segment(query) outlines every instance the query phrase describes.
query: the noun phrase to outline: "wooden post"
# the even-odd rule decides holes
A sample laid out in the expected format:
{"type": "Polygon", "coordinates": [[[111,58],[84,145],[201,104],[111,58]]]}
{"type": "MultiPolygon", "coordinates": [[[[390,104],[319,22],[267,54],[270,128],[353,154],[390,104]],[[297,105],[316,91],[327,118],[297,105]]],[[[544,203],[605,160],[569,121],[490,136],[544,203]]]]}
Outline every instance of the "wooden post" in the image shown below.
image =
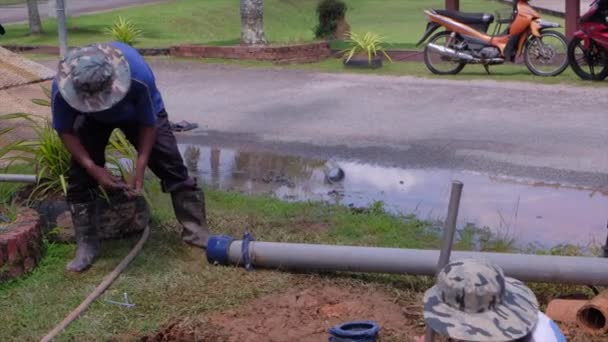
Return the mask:
{"type": "Polygon", "coordinates": [[[445,5],[446,9],[449,10],[453,10],[458,11],[459,9],[459,0],[446,0],[445,5]]]}
{"type": "Polygon", "coordinates": [[[576,31],[578,27],[578,23],[580,15],[580,0],[566,0],[565,13],[565,29],[567,38],[570,39],[576,31]]]}

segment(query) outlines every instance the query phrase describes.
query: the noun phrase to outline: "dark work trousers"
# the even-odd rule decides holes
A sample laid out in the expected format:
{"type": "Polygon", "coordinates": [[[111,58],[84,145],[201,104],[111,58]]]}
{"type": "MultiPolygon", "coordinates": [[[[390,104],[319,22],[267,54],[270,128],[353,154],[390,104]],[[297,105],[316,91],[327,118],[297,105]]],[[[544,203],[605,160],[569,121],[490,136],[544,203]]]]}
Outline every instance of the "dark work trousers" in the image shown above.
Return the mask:
{"type": "MultiPolygon", "coordinates": [[[[176,139],[171,130],[167,113],[163,111],[157,115],[156,130],[156,139],[149,158],[148,167],[161,181],[163,192],[195,191],[200,190],[195,179],[188,176],[188,171],[178,150],[176,139]]],[[[136,122],[116,123],[108,124],[93,119],[82,114],[75,122],[75,131],[85,149],[97,166],[104,167],[106,162],[105,153],[113,129],[120,129],[135,148],[138,149],[140,124],[136,122]]],[[[98,198],[98,184],[74,158],[72,158],[69,174],[67,200],[72,203],[80,203],[92,201],[98,198]]]]}

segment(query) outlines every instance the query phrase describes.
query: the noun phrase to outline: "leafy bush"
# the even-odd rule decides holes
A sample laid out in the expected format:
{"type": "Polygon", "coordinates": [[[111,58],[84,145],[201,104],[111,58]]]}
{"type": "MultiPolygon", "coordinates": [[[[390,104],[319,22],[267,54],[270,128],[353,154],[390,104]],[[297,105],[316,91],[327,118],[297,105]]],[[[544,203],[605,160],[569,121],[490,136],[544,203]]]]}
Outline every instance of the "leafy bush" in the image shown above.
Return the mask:
{"type": "Polygon", "coordinates": [[[112,27],[106,29],[106,31],[114,40],[133,46],[141,36],[143,32],[132,22],[128,19],[124,19],[123,17],[119,16],[118,20],[114,23],[112,27]]]}
{"type": "Polygon", "coordinates": [[[317,11],[319,22],[315,29],[315,38],[334,38],[337,30],[339,20],[345,17],[347,9],[346,4],[340,0],[322,0],[317,7],[317,11]]]}
{"type": "Polygon", "coordinates": [[[355,34],[357,33],[350,32],[348,42],[349,47],[342,51],[347,63],[355,54],[363,54],[367,55],[370,65],[373,58],[377,57],[378,52],[381,52],[388,60],[392,62],[392,60],[385,50],[383,46],[385,42],[384,38],[374,33],[369,32],[362,36],[355,34]]]}

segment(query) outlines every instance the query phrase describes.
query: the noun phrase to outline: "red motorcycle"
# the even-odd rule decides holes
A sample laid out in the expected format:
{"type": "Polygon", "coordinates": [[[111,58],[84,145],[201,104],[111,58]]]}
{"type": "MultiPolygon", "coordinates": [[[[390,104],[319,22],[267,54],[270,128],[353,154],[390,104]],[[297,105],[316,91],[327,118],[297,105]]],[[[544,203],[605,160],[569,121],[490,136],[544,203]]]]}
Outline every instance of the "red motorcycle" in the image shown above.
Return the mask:
{"type": "Polygon", "coordinates": [[[608,75],[608,0],[597,0],[592,3],[590,10],[581,17],[580,22],[580,28],[574,35],[568,47],[568,57],[570,65],[575,73],[584,80],[604,80],[608,75]]]}

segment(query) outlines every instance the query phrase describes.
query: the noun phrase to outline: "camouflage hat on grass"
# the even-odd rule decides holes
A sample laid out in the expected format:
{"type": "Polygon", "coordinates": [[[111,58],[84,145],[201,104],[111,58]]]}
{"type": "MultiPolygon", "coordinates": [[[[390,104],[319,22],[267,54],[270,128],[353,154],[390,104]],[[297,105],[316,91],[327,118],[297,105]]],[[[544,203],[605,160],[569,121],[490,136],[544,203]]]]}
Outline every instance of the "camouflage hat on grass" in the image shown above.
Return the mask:
{"type": "Polygon", "coordinates": [[[538,317],[538,302],[532,291],[521,282],[515,279],[505,277],[501,268],[486,261],[470,259],[452,262],[442,269],[437,278],[437,284],[426,292],[424,298],[424,316],[427,326],[431,327],[437,333],[457,340],[481,342],[492,342],[511,341],[524,337],[532,332],[536,325],[538,317]]]}
{"type": "Polygon", "coordinates": [[[129,91],[131,80],[130,68],[128,62],[120,50],[108,44],[94,44],[71,51],[65,59],[60,62],[57,80],[59,91],[68,104],[75,109],[84,113],[99,112],[110,108],[122,100],[129,91]]]}

